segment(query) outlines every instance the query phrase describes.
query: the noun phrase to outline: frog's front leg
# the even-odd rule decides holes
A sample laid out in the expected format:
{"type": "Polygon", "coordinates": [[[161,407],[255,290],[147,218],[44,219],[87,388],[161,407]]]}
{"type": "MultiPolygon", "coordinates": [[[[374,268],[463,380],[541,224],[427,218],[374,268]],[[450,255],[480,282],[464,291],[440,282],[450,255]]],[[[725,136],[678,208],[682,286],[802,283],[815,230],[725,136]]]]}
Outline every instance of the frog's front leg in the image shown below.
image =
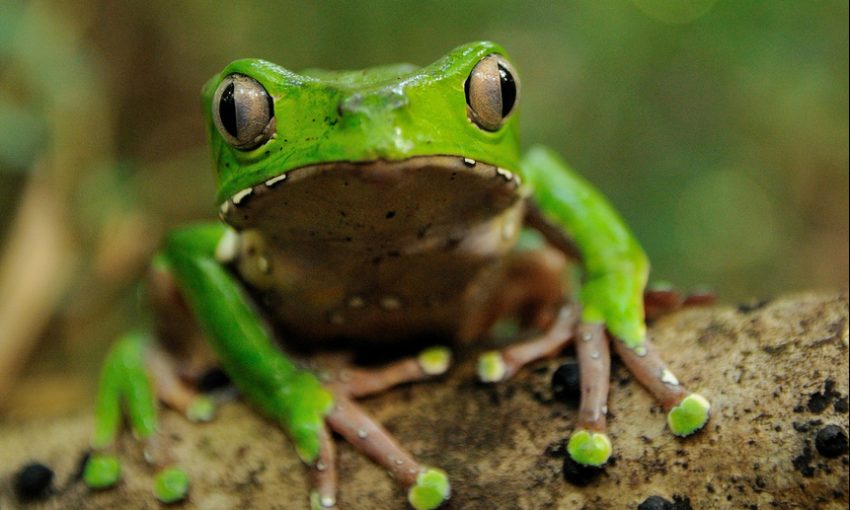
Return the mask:
{"type": "Polygon", "coordinates": [[[647,339],[643,344],[642,349],[637,351],[628,347],[624,342],[615,342],[614,347],[618,354],[630,371],[643,386],[648,389],[667,412],[667,422],[670,429],[676,436],[688,436],[700,430],[707,423],[710,407],[710,403],[701,395],[689,392],[679,381],[677,377],[667,368],[657,353],[651,341],[647,339]]]}
{"type": "Polygon", "coordinates": [[[584,271],[584,282],[578,296],[582,309],[580,338],[577,342],[582,379],[582,409],[578,428],[571,436],[568,446],[569,455],[578,463],[597,466],[606,462],[612,449],[604,428],[608,383],[596,380],[608,376],[608,353],[605,329],[613,336],[615,348],[638,380],[650,390],[668,410],[668,424],[676,435],[688,435],[702,428],[708,420],[710,406],[707,400],[700,395],[687,392],[660,360],[646,336],[643,301],[649,266],[644,252],[612,207],[592,186],[573,172],[551,151],[539,147],[531,150],[522,163],[523,176],[532,188],[532,195],[540,215],[536,223],[551,225],[569,233],[574,243],[560,243],[555,239],[554,245],[564,244],[564,252],[572,253],[576,247],[584,271]]]}
{"type": "Polygon", "coordinates": [[[150,335],[142,332],[134,332],[123,337],[112,347],[102,369],[95,414],[95,429],[92,441],[93,452],[85,464],[84,479],[87,485],[94,489],[103,489],[115,485],[120,477],[120,461],[113,451],[115,441],[120,430],[122,409],[126,410],[129,423],[134,435],[144,446],[146,459],[157,471],[154,483],[154,495],[161,501],[167,503],[178,501],[186,496],[189,482],[186,473],[173,465],[174,460],[166,452],[163,438],[158,435],[157,424],[157,396],[186,413],[189,418],[198,421],[208,420],[212,416],[213,408],[211,401],[189,389],[172,373],[167,373],[168,367],[164,353],[158,351],[150,335]],[[150,376],[155,374],[163,377],[154,384],[150,376]]]}
{"type": "MultiPolygon", "coordinates": [[[[299,367],[280,350],[238,282],[216,259],[215,254],[220,242],[227,243],[226,230],[222,225],[202,225],[177,231],[168,238],[162,259],[174,276],[184,297],[225,370],[244,395],[279,422],[293,440],[298,454],[311,468],[311,500],[314,508],[333,508],[336,503],[336,477],[334,467],[334,451],[330,429],[337,431],[375,460],[394,471],[400,467],[404,469],[396,474],[408,492],[408,499],[417,510],[432,510],[448,498],[450,490],[446,475],[441,471],[420,466],[394,442],[387,432],[348,399],[352,393],[327,388],[313,374],[299,367]]],[[[405,379],[387,375],[383,384],[390,385],[405,379]]],[[[369,387],[357,390],[368,393],[369,387]]]]}

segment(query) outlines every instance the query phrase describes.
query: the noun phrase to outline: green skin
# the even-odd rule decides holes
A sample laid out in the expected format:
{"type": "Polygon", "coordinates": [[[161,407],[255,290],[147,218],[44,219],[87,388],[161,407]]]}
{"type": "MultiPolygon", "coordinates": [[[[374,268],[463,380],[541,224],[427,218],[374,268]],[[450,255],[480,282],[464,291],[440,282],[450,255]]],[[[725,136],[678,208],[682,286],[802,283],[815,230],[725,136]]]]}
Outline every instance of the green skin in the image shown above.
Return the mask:
{"type": "MultiPolygon", "coordinates": [[[[517,115],[513,112],[495,132],[482,129],[469,120],[463,85],[472,68],[488,54],[505,54],[500,46],[485,41],[461,46],[426,68],[398,65],[349,72],[307,71],[299,75],[262,60],[235,60],[203,87],[203,106],[218,176],[218,203],[223,203],[238,192],[295,169],[327,162],[399,161],[415,156],[446,155],[466,157],[510,170],[521,177],[545,219],[569,232],[582,254],[584,282],[579,295],[584,323],[603,323],[610,333],[631,349],[639,350],[644,343],[643,294],[649,266],[643,250],[607,201],[549,150],[538,147],[520,156],[517,115]],[[234,73],[250,76],[262,84],[274,101],[277,133],[269,140],[253,150],[236,150],[220,134],[213,123],[213,95],[223,79],[234,73]]],[[[299,367],[282,352],[237,276],[215,260],[215,249],[227,228],[221,224],[208,224],[179,229],[169,236],[154,265],[172,273],[225,370],[247,398],[280,423],[293,441],[299,455],[308,464],[319,454],[319,436],[334,399],[313,374],[299,367]]],[[[113,443],[120,419],[120,401],[126,401],[130,422],[138,438],[149,438],[156,430],[155,396],[141,366],[143,335],[131,335],[117,345],[104,368],[97,413],[97,427],[93,447],[102,450],[113,443]]],[[[91,487],[105,487],[115,483],[120,475],[116,458],[100,452],[88,464],[85,477],[91,487]]],[[[189,483],[171,470],[158,478],[155,492],[162,501],[171,501],[184,495],[189,483]]],[[[448,493],[448,480],[440,479],[414,488],[413,492],[428,493],[416,507],[435,508],[448,493]]],[[[599,448],[611,450],[607,439],[584,454],[578,444],[574,457],[600,458],[599,448]]]]}

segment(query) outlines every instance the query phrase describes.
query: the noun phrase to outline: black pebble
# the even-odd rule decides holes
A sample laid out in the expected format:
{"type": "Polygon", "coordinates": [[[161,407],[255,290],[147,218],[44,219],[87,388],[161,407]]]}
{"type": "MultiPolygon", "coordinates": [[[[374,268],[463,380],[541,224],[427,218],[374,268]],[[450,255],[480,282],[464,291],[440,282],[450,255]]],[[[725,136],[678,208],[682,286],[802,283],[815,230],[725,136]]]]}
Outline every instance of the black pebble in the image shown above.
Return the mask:
{"type": "Polygon", "coordinates": [[[212,368],[203,374],[198,380],[196,384],[197,389],[199,392],[206,393],[222,388],[230,384],[230,379],[226,373],[220,368],[212,368]]]}
{"type": "Polygon", "coordinates": [[[827,425],[818,431],[815,442],[817,450],[823,457],[834,458],[848,452],[848,438],[845,432],[838,425],[827,425]]]}
{"type": "Polygon", "coordinates": [[[597,467],[581,465],[576,462],[567,454],[564,459],[563,470],[565,480],[574,485],[579,486],[585,486],[589,484],[604,471],[604,467],[597,467]]]}
{"type": "Polygon", "coordinates": [[[568,455],[567,449],[568,439],[562,440],[551,443],[547,446],[545,451],[545,455],[552,458],[561,458],[568,455]]]}
{"type": "Polygon", "coordinates": [[[73,475],[72,479],[76,481],[82,480],[84,476],[85,468],[91,456],[91,450],[87,450],[82,452],[77,463],[77,466],[73,475]]]}
{"type": "Polygon", "coordinates": [[[38,462],[33,462],[24,466],[15,474],[14,483],[14,491],[18,498],[24,501],[44,498],[49,494],[54,475],[53,471],[48,467],[38,462]]]}
{"type": "Polygon", "coordinates": [[[673,503],[659,496],[650,496],[644,501],[638,505],[637,510],[673,510],[673,503]]]}
{"type": "Polygon", "coordinates": [[[688,497],[679,495],[673,495],[673,501],[672,510],[693,510],[693,508],[688,497]]]}
{"type": "Polygon", "coordinates": [[[577,362],[567,362],[560,366],[553,374],[551,384],[554,396],[558,400],[570,404],[577,404],[580,399],[581,392],[580,387],[580,369],[577,362]]]}
{"type": "Polygon", "coordinates": [[[836,412],[846,414],[850,409],[850,403],[847,396],[842,397],[837,397],[834,402],[834,409],[836,412]]]}

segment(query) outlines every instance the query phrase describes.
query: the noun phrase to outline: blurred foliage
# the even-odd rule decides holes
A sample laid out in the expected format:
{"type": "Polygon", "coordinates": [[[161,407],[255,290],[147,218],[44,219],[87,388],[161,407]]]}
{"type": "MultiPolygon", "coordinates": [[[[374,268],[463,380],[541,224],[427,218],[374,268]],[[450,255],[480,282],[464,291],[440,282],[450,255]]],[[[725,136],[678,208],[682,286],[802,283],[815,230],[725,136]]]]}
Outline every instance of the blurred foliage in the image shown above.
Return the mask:
{"type": "Polygon", "coordinates": [[[57,2],[0,0],[0,236],[10,225],[29,170],[42,157],[54,162],[48,174],[63,188],[83,267],[65,303],[65,316],[80,314],[80,320],[53,324],[53,334],[98,338],[113,335],[128,323],[134,297],[128,284],[144,270],[141,264],[129,264],[128,275],[104,282],[99,264],[110,264],[103,247],[131,226],[154,240],[165,228],[188,219],[213,217],[214,184],[199,108],[199,87],[233,58],[262,57],[294,70],[307,67],[356,68],[402,61],[425,65],[460,43],[491,38],[507,48],[521,75],[524,143],[548,143],[605,192],[635,230],[653,260],[653,278],[672,281],[679,287],[708,286],[730,301],[797,288],[848,285],[848,5],[846,1],[676,0],[497,2],[480,0],[295,1],[72,1],[57,2]]]}

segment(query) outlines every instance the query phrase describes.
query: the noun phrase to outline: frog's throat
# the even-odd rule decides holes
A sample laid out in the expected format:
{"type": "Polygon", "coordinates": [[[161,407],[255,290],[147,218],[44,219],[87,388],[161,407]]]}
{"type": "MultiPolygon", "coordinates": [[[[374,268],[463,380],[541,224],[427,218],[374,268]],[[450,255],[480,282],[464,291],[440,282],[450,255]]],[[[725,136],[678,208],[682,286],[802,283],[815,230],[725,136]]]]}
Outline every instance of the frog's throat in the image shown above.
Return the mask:
{"type": "Polygon", "coordinates": [[[520,178],[515,172],[497,166],[460,156],[432,155],[428,156],[418,156],[396,161],[379,160],[368,162],[334,162],[311,165],[290,170],[235,193],[220,205],[219,218],[238,230],[249,227],[250,218],[273,203],[280,207],[279,200],[286,200],[288,193],[282,191],[288,188],[296,188],[308,183],[314,183],[310,192],[316,195],[316,200],[334,202],[326,197],[342,197],[358,193],[356,185],[347,190],[349,182],[365,185],[371,190],[384,190],[387,194],[397,192],[406,193],[408,200],[413,201],[425,194],[440,194],[447,197],[447,209],[456,205],[448,197],[453,193],[457,193],[457,199],[467,194],[471,201],[477,197],[469,190],[478,190],[477,198],[486,198],[487,208],[501,210],[527,194],[520,178]],[[325,184],[317,184],[324,179],[325,184]]]}

